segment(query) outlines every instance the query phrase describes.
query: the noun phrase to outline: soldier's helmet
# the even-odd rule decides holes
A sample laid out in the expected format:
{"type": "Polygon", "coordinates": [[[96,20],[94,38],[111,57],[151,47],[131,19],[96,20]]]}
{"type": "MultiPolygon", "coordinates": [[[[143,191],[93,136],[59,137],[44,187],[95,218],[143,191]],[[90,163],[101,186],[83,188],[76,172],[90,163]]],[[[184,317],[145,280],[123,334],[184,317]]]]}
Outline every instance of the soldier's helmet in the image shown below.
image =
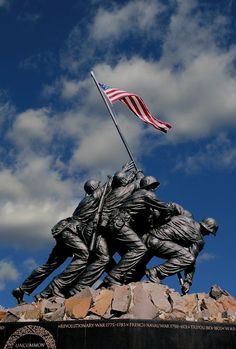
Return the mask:
{"type": "Polygon", "coordinates": [[[128,182],[127,177],[125,173],[121,171],[119,171],[114,174],[112,182],[112,186],[113,188],[121,186],[125,186],[127,183],[128,182]]]}
{"type": "Polygon", "coordinates": [[[91,194],[92,194],[94,190],[95,190],[99,187],[100,183],[100,182],[94,179],[89,179],[91,180],[86,181],[84,185],[84,189],[86,193],[90,195],[91,194]]]}
{"type": "Polygon", "coordinates": [[[140,182],[140,188],[143,189],[156,189],[160,184],[160,183],[155,177],[151,176],[146,176],[142,178],[140,182]]]}
{"type": "Polygon", "coordinates": [[[203,219],[200,223],[200,225],[210,233],[214,235],[216,235],[216,233],[218,229],[218,225],[215,219],[213,218],[207,218],[203,219]]]}

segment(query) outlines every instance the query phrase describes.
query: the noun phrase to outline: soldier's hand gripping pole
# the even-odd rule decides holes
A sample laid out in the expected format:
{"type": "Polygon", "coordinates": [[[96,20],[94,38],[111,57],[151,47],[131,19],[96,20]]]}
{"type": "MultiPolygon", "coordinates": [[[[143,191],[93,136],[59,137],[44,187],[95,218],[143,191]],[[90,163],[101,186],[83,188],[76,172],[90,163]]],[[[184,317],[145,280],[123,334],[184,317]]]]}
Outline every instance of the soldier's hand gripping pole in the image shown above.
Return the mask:
{"type": "Polygon", "coordinates": [[[92,252],[94,249],[96,241],[97,235],[97,231],[101,215],[105,199],[105,196],[107,192],[107,190],[110,185],[111,181],[111,177],[109,176],[108,175],[108,179],[104,187],[103,191],[99,204],[98,209],[94,218],[93,225],[93,232],[91,242],[89,247],[89,251],[92,252]]]}

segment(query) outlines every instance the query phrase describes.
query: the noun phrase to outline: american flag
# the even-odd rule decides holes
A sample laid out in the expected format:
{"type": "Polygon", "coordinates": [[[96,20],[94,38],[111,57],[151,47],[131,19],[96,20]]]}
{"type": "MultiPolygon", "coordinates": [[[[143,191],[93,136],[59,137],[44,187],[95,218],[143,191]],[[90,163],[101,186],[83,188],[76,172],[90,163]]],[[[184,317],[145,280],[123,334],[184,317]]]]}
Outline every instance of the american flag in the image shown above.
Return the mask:
{"type": "Polygon", "coordinates": [[[151,114],[143,100],[136,94],[127,92],[116,88],[112,88],[104,84],[99,84],[100,86],[105,93],[109,100],[112,104],[119,100],[125,104],[126,104],[129,109],[140,119],[146,123],[153,126],[153,127],[166,133],[171,127],[170,123],[163,122],[157,119],[153,116],[151,114]]]}

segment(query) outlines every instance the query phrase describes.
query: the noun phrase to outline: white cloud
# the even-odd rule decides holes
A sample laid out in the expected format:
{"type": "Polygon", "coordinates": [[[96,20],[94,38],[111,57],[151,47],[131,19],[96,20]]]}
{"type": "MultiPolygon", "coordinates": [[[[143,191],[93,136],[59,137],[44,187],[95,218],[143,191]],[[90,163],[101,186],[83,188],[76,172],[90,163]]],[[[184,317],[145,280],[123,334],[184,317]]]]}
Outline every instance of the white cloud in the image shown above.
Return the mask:
{"type": "Polygon", "coordinates": [[[38,13],[30,13],[24,12],[23,14],[23,12],[19,14],[17,18],[19,21],[24,22],[34,23],[38,21],[40,19],[41,15],[38,13]]]}
{"type": "Polygon", "coordinates": [[[1,90],[0,91],[0,125],[5,121],[13,114],[15,110],[13,105],[12,104],[8,99],[5,91],[1,90]]]}
{"type": "Polygon", "coordinates": [[[22,197],[24,195],[25,189],[23,184],[19,182],[12,172],[8,169],[3,169],[0,173],[0,190],[1,200],[13,199],[11,200],[13,200],[18,197],[22,197]]]}
{"type": "Polygon", "coordinates": [[[50,231],[54,224],[61,219],[70,216],[76,205],[67,206],[68,202],[62,202],[63,198],[62,197],[61,202],[49,201],[46,197],[44,202],[34,201],[30,196],[28,202],[19,203],[15,203],[8,201],[5,205],[1,205],[0,210],[1,223],[0,227],[2,243],[9,244],[15,247],[36,248],[52,239],[50,231]]]}
{"type": "Polygon", "coordinates": [[[29,109],[23,112],[17,116],[11,131],[9,132],[9,136],[13,142],[20,146],[25,148],[33,145],[34,142],[41,143],[46,143],[51,140],[52,130],[50,123],[49,111],[43,108],[37,110],[29,109]]]}
{"type": "Polygon", "coordinates": [[[76,96],[77,95],[79,90],[79,86],[78,82],[71,80],[66,80],[68,79],[64,80],[63,81],[63,85],[61,94],[63,99],[69,99],[76,96]]]}
{"type": "Polygon", "coordinates": [[[75,185],[73,179],[62,179],[58,171],[53,169],[52,157],[40,157],[35,154],[23,160],[16,160],[18,165],[15,170],[2,169],[0,172],[0,223],[1,241],[16,246],[30,246],[34,247],[47,241],[51,238],[50,233],[51,227],[60,219],[71,215],[77,203],[75,198],[79,199],[82,183],[75,185]]]}
{"type": "MultiPolygon", "coordinates": [[[[217,21],[213,13],[204,14],[198,7],[198,1],[194,0],[185,1],[181,0],[178,0],[176,10],[172,13],[168,30],[167,30],[165,39],[163,43],[163,50],[162,59],[163,65],[178,64],[184,65],[189,63],[194,58],[205,51],[214,48],[215,44],[215,39],[214,35],[217,21]],[[211,18],[211,23],[209,20],[209,14],[211,18]]],[[[219,22],[218,25],[218,29],[223,29],[219,27],[219,22]]]]}
{"type": "MultiPolygon", "coordinates": [[[[80,198],[84,181],[90,176],[105,180],[106,174],[111,174],[127,160],[126,152],[107,113],[104,117],[104,105],[98,110],[98,114],[91,115],[86,102],[95,96],[92,105],[96,106],[100,97],[94,87],[85,100],[85,105],[81,108],[77,106],[73,109],[60,114],[54,115],[46,108],[34,110],[29,109],[14,117],[12,126],[8,133],[7,141],[11,143],[12,155],[11,162],[7,168],[2,161],[0,168],[0,230],[2,243],[33,248],[47,242],[51,239],[50,229],[58,220],[71,215],[80,198]],[[63,161],[64,151],[67,152],[67,144],[69,140],[71,155],[66,154],[67,164],[63,161]]],[[[139,149],[142,129],[139,122],[131,124],[125,119],[121,118],[123,128],[132,149],[139,149]]],[[[80,85],[86,86],[86,81],[80,85]]]]}
{"type": "Polygon", "coordinates": [[[3,291],[5,288],[7,283],[11,281],[16,281],[19,277],[20,275],[15,266],[13,262],[5,260],[0,260],[0,291],[3,291]]]}
{"type": "MultiPolygon", "coordinates": [[[[74,166],[79,166],[83,168],[97,168],[112,167],[119,163],[122,164],[127,157],[127,153],[123,145],[115,127],[107,114],[103,121],[96,122],[96,118],[92,121],[95,122],[95,127],[91,128],[88,133],[86,132],[83,137],[80,138],[79,146],[75,151],[71,160],[71,164],[74,166]]],[[[131,148],[136,150],[137,154],[141,145],[141,136],[142,131],[139,123],[132,123],[126,118],[121,118],[120,122],[122,131],[124,134],[131,148]]]]}
{"type": "MultiPolygon", "coordinates": [[[[126,50],[117,54],[113,41],[109,41],[109,46],[105,56],[101,53],[100,40],[106,39],[108,35],[115,38],[122,38],[122,32],[126,31],[128,35],[132,35],[131,25],[135,28],[137,35],[141,32],[141,23],[138,19],[146,4],[136,1],[108,10],[101,7],[91,22],[90,29],[89,42],[93,48],[93,54],[82,48],[77,52],[78,44],[81,40],[82,32],[77,27],[74,31],[70,43],[71,50],[67,57],[70,62],[69,66],[77,69],[79,65],[86,57],[97,56],[98,63],[93,67],[99,81],[106,83],[112,86],[135,92],[141,95],[154,115],[160,114],[160,119],[171,122],[173,129],[167,137],[163,138],[157,137],[158,141],[176,142],[202,138],[220,129],[235,127],[236,121],[235,115],[236,105],[235,93],[236,89],[236,72],[234,63],[236,58],[236,47],[232,45],[228,47],[219,45],[226,40],[228,19],[214,9],[211,13],[210,8],[205,12],[198,6],[200,2],[193,0],[187,1],[177,0],[175,9],[172,3],[167,3],[164,7],[157,2],[148,1],[147,10],[151,17],[147,16],[148,20],[143,22],[155,26],[154,31],[159,32],[163,29],[160,23],[153,19],[158,12],[172,10],[163,38],[163,45],[159,60],[147,59],[126,50]],[[112,30],[105,30],[108,22],[113,22],[112,30]],[[131,21],[135,8],[139,9],[135,15],[137,20],[131,21]]],[[[101,114],[101,106],[95,103],[98,99],[94,92],[91,79],[79,80],[69,80],[64,76],[62,80],[68,82],[68,90],[61,84],[57,91],[62,96],[79,98],[79,91],[85,88],[84,113],[95,108],[101,114]]],[[[144,25],[146,32],[145,43],[148,42],[154,45],[157,38],[150,37],[150,27],[144,25]]],[[[50,91],[55,91],[52,85],[50,91]]]]}
{"type": "Polygon", "coordinates": [[[137,32],[137,30],[141,30],[143,33],[148,30],[152,27],[157,15],[158,14],[163,11],[164,6],[160,2],[156,1],[132,1],[121,7],[116,7],[111,10],[107,10],[103,8],[100,8],[97,13],[92,24],[90,34],[92,38],[96,41],[107,39],[119,39],[121,36],[126,37],[132,33],[130,32],[137,32]]]}
{"type": "Polygon", "coordinates": [[[116,87],[120,87],[129,91],[133,91],[141,95],[149,107],[154,116],[157,113],[161,114],[160,118],[164,121],[168,121],[173,125],[173,129],[168,137],[177,140],[196,138],[202,137],[217,129],[236,125],[236,120],[235,116],[236,104],[235,94],[236,86],[236,79],[232,73],[232,65],[236,52],[233,50],[227,53],[214,54],[211,52],[205,53],[198,57],[183,71],[177,73],[169,68],[162,68],[161,63],[155,62],[149,62],[137,57],[130,60],[123,60],[112,68],[108,65],[104,64],[96,65],[95,70],[98,74],[99,80],[116,87]]]}
{"type": "MultiPolygon", "coordinates": [[[[161,120],[170,122],[174,127],[169,134],[164,135],[150,127],[145,127],[125,106],[117,104],[114,108],[118,111],[121,128],[133,152],[141,157],[147,149],[151,149],[163,142],[175,143],[204,137],[230,127],[235,127],[236,92],[236,73],[234,64],[236,56],[235,46],[221,48],[218,42],[223,41],[226,30],[227,21],[223,16],[210,13],[205,14],[200,11],[195,1],[191,0],[187,2],[178,0],[174,11],[170,14],[167,7],[174,2],[165,3],[165,7],[154,1],[132,1],[111,10],[100,8],[85,28],[76,26],[68,39],[67,53],[64,50],[63,65],[68,71],[78,72],[78,68],[83,61],[88,65],[91,60],[99,81],[139,94],[144,100],[154,116],[159,114],[161,120]],[[126,40],[129,35],[143,36],[140,53],[147,43],[154,48],[163,33],[163,28],[158,16],[162,10],[167,12],[166,27],[162,50],[158,59],[148,59],[148,49],[144,56],[135,54],[132,47],[128,50],[117,52],[116,40],[126,40]],[[105,49],[101,42],[109,38],[113,38],[105,49]],[[107,30],[108,23],[112,23],[111,29],[107,30]]],[[[15,116],[7,140],[11,145],[11,160],[7,167],[2,161],[0,169],[0,230],[2,241],[23,246],[27,244],[34,246],[48,240],[50,236],[50,228],[59,219],[71,214],[80,195],[84,178],[92,174],[98,177],[117,169],[127,160],[127,155],[95,86],[90,78],[66,76],[64,69],[62,76],[58,76],[55,83],[44,87],[44,95],[49,97],[55,94],[59,95],[66,103],[72,103],[65,112],[56,113],[45,107],[37,110],[29,109],[15,116]]],[[[218,162],[226,167],[235,167],[235,144],[230,142],[226,136],[220,135],[213,144],[208,144],[204,151],[179,161],[178,167],[192,170],[193,166],[198,168],[218,162]]],[[[0,122],[5,120],[12,111],[10,103],[5,101],[0,104],[0,122]]]]}
{"type": "Polygon", "coordinates": [[[10,3],[10,0],[0,0],[0,8],[3,7],[8,7],[10,3]]]}
{"type": "Polygon", "coordinates": [[[22,69],[30,70],[29,69],[38,71],[39,72],[43,70],[47,73],[51,74],[51,69],[52,65],[53,67],[57,66],[57,60],[52,51],[48,51],[44,50],[43,52],[40,52],[27,57],[20,61],[19,66],[22,69]]]}
{"type": "Polygon", "coordinates": [[[63,68],[70,72],[77,73],[81,73],[81,67],[86,66],[86,72],[88,65],[92,66],[95,61],[112,62],[116,62],[120,57],[131,56],[135,45],[131,42],[140,41],[139,48],[142,50],[153,38],[160,39],[164,32],[164,21],[162,14],[168,10],[168,5],[171,1],[165,2],[165,4],[161,1],[150,0],[144,1],[137,0],[128,2],[124,5],[111,4],[108,9],[99,4],[94,12],[94,16],[87,21],[87,25],[82,21],[77,23],[69,35],[64,49],[61,53],[61,64],[63,68]],[[125,43],[126,50],[117,50],[117,41],[125,43]],[[126,40],[130,40],[127,45],[126,40]]]}
{"type": "MultiPolygon", "coordinates": [[[[35,247],[51,239],[50,229],[58,220],[71,215],[81,197],[82,187],[85,179],[84,170],[87,169],[87,175],[92,174],[96,167],[95,176],[103,176],[108,173],[102,166],[116,167],[116,159],[123,161],[122,155],[122,145],[111,137],[108,145],[103,132],[107,130],[109,136],[114,133],[114,127],[108,126],[111,122],[108,116],[100,123],[100,116],[88,117],[76,109],[56,116],[51,116],[47,109],[34,110],[30,109],[16,116],[11,129],[8,133],[8,139],[17,147],[13,147],[12,163],[6,168],[2,161],[0,169],[0,223],[1,241],[16,246],[28,246],[35,247]],[[63,162],[63,151],[67,151],[66,144],[69,140],[71,147],[71,156],[68,166],[63,162]],[[63,176],[69,173],[69,178],[63,176]],[[81,179],[80,172],[84,173],[81,179]],[[116,149],[117,143],[119,149],[116,149]]],[[[127,132],[131,144],[137,144],[139,137],[135,138],[139,128],[135,126],[127,132]]]]}
{"type": "Polygon", "coordinates": [[[79,83],[80,82],[74,79],[70,79],[65,77],[62,77],[59,79],[51,85],[44,85],[43,89],[42,94],[45,97],[50,97],[55,94],[65,100],[69,100],[76,97],[81,88],[79,83]]]}
{"type": "Polygon", "coordinates": [[[55,83],[51,85],[47,84],[44,85],[42,91],[42,96],[45,97],[49,97],[57,93],[57,83],[55,83]]]}
{"type": "MultiPolygon", "coordinates": [[[[167,135],[162,135],[150,127],[146,127],[123,106],[119,107],[117,102],[115,108],[120,116],[120,125],[134,154],[142,158],[144,147],[139,146],[145,144],[145,149],[152,149],[164,143],[175,143],[200,139],[231,127],[235,127],[236,121],[235,115],[236,105],[235,93],[236,89],[236,74],[234,62],[236,57],[236,49],[233,45],[221,47],[220,42],[224,41],[227,25],[227,18],[216,12],[203,12],[198,6],[199,2],[194,0],[186,1],[178,0],[174,9],[173,3],[165,3],[165,8],[157,2],[149,1],[142,22],[141,15],[144,4],[139,1],[130,2],[122,6],[113,6],[112,11],[100,7],[88,25],[86,46],[83,46],[83,30],[78,25],[73,30],[68,41],[67,64],[75,73],[81,62],[95,56],[98,62],[93,68],[99,81],[139,94],[147,104],[153,115],[172,124],[173,128],[167,135]],[[136,31],[137,35],[146,34],[145,41],[153,44],[161,38],[150,36],[150,30],[163,34],[162,24],[157,19],[158,14],[165,10],[168,15],[168,10],[172,10],[163,38],[163,45],[159,60],[149,59],[124,51],[117,54],[113,40],[119,40],[136,31]],[[101,41],[109,38],[114,39],[109,42],[105,57],[101,52],[101,41]],[[111,30],[105,30],[111,21],[113,25],[111,30]],[[134,9],[137,9],[135,22],[133,18],[134,9]]],[[[65,100],[70,100],[75,104],[61,116],[58,129],[64,140],[69,139],[73,142],[69,167],[70,174],[84,168],[92,175],[96,169],[96,176],[109,172],[121,165],[127,155],[114,127],[108,119],[108,114],[90,77],[83,80],[63,76],[52,85],[45,87],[46,95],[56,94],[65,100]]],[[[235,146],[224,143],[223,139],[218,138],[215,148],[206,147],[205,151],[179,161],[177,168],[187,171],[197,170],[208,163],[216,166],[217,162],[226,167],[234,167],[235,157],[235,146]],[[218,161],[223,154],[224,160],[218,161]]]]}
{"type": "Polygon", "coordinates": [[[215,255],[211,253],[204,252],[198,256],[197,261],[199,263],[207,262],[216,258],[216,256],[215,255]]]}
{"type": "MultiPolygon", "coordinates": [[[[162,135],[150,127],[145,129],[141,128],[142,123],[138,120],[123,106],[119,108],[118,103],[114,106],[120,115],[125,114],[125,118],[121,118],[121,126],[125,131],[125,136],[130,137],[129,141],[133,150],[142,157],[142,150],[140,145],[144,140],[145,135],[152,134],[151,143],[152,148],[162,142],[181,142],[206,137],[213,132],[235,126],[236,122],[235,114],[236,106],[235,92],[236,88],[236,81],[233,63],[236,56],[236,51],[233,46],[227,51],[221,51],[216,47],[206,50],[198,55],[179,71],[173,70],[172,65],[164,67],[162,61],[156,62],[137,57],[130,59],[123,59],[113,66],[106,64],[98,64],[94,67],[98,80],[113,86],[137,93],[144,99],[153,115],[172,124],[173,128],[168,135],[162,135]]],[[[72,137],[77,143],[71,162],[72,167],[77,166],[94,167],[98,164],[103,165],[111,163],[120,162],[123,154],[119,145],[120,141],[116,136],[116,129],[105,119],[109,116],[95,86],[90,78],[85,80],[72,82],[72,92],[67,95],[73,97],[73,92],[80,88],[84,91],[83,104],[79,105],[77,109],[69,111],[62,117],[60,126],[68,137],[72,137]]],[[[63,87],[60,92],[63,96],[63,87]]]]}
{"type": "Polygon", "coordinates": [[[176,166],[176,170],[182,170],[188,173],[195,173],[199,171],[203,168],[214,168],[218,169],[219,168],[228,169],[232,168],[232,169],[236,168],[236,144],[229,139],[225,133],[221,133],[211,142],[207,144],[202,150],[181,160],[179,160],[176,166]]]}
{"type": "Polygon", "coordinates": [[[26,259],[23,263],[24,267],[29,271],[31,271],[37,267],[38,265],[35,260],[34,258],[30,258],[26,259]]]}

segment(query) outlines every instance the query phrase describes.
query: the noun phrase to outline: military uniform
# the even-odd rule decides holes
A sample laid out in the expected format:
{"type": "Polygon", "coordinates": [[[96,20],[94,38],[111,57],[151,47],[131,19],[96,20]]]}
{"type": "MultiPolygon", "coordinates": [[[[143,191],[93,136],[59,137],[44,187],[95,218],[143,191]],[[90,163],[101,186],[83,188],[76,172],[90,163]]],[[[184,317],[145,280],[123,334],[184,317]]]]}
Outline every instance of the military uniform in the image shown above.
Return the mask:
{"type": "Polygon", "coordinates": [[[151,281],[155,281],[155,276],[157,281],[174,274],[183,270],[185,271],[185,281],[191,284],[195,269],[195,261],[197,256],[204,246],[204,242],[201,225],[189,216],[183,215],[179,215],[173,217],[169,222],[157,228],[152,229],[148,235],[147,233],[146,244],[147,246],[155,256],[168,260],[162,264],[147,271],[147,276],[150,276],[151,281]]]}
{"type": "Polygon", "coordinates": [[[55,270],[61,265],[63,264],[68,257],[72,257],[71,261],[64,271],[53,279],[50,283],[40,294],[43,298],[47,298],[53,295],[63,295],[62,292],[75,281],[79,274],[86,268],[89,256],[88,245],[91,238],[93,226],[92,227],[93,217],[95,215],[102,192],[102,188],[99,187],[93,191],[91,195],[86,196],[80,203],[74,212],[72,217],[67,218],[60,221],[52,228],[52,234],[56,241],[56,244],[52,250],[47,261],[43,265],[36,268],[18,289],[13,290],[13,295],[21,301],[22,301],[24,292],[29,295],[55,270]]]}
{"type": "Polygon", "coordinates": [[[147,252],[147,248],[140,236],[145,233],[145,229],[147,229],[149,218],[153,210],[157,210],[161,212],[161,216],[167,216],[171,210],[168,206],[157,199],[154,192],[146,189],[139,189],[128,198],[116,212],[110,217],[110,221],[108,227],[112,236],[116,243],[121,244],[125,248],[125,252],[119,262],[109,273],[105,280],[109,285],[114,283],[119,284],[127,283],[131,277],[130,273],[141,261],[147,252]]]}
{"type": "Polygon", "coordinates": [[[74,294],[81,290],[84,286],[92,286],[107,269],[110,269],[116,264],[112,258],[113,254],[119,250],[119,253],[122,253],[123,246],[118,247],[117,244],[114,244],[114,240],[112,236],[110,236],[107,225],[111,215],[114,211],[119,209],[122,204],[133,192],[139,188],[140,179],[144,175],[139,171],[128,175],[121,171],[116,173],[113,178],[111,189],[107,196],[106,196],[102,212],[101,220],[98,229],[100,233],[97,239],[95,249],[91,258],[92,258],[85,271],[82,273],[77,282],[71,290],[71,294],[74,294]]]}

